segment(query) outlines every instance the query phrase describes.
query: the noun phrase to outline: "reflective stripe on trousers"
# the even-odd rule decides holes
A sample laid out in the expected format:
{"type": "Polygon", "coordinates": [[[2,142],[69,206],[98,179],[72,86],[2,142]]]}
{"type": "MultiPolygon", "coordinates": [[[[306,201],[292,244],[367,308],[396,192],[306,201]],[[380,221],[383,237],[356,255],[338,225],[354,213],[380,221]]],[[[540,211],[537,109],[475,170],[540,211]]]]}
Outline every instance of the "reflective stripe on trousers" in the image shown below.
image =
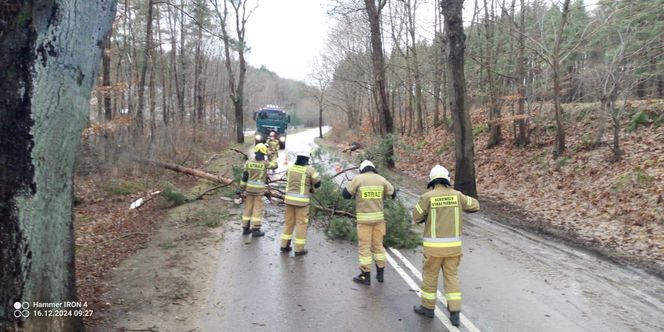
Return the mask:
{"type": "Polygon", "coordinates": [[[422,291],[421,292],[421,296],[422,298],[427,300],[431,300],[435,301],[437,297],[435,292],[433,293],[422,291]]]}
{"type": "Polygon", "coordinates": [[[373,262],[373,257],[371,256],[359,256],[359,264],[364,266],[369,265],[371,265],[373,262]]]}
{"type": "Polygon", "coordinates": [[[291,240],[292,238],[292,234],[281,234],[281,240],[291,240]]]}
{"type": "Polygon", "coordinates": [[[308,203],[310,200],[310,196],[306,194],[302,194],[289,192],[285,194],[285,199],[289,199],[295,201],[308,203]]]}
{"type": "Polygon", "coordinates": [[[450,237],[448,238],[423,238],[423,246],[426,247],[444,248],[453,247],[458,247],[462,245],[461,237],[450,237]]]}
{"type": "Polygon", "coordinates": [[[376,212],[366,213],[358,212],[357,211],[356,216],[357,221],[367,221],[384,220],[384,213],[382,212],[376,212]]]}

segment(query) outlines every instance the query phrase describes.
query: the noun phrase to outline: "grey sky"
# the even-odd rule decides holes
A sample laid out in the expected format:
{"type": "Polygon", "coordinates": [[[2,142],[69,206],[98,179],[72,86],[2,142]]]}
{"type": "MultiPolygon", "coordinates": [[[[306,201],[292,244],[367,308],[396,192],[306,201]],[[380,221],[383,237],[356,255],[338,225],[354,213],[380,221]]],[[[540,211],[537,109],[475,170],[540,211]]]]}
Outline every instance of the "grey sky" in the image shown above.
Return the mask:
{"type": "MultiPolygon", "coordinates": [[[[264,66],[270,70],[275,72],[281,77],[299,80],[306,80],[311,72],[313,60],[324,50],[329,25],[333,22],[327,15],[326,10],[331,0],[253,0],[260,3],[248,22],[246,39],[251,50],[247,57],[249,63],[256,67],[264,66]]],[[[418,28],[425,38],[433,31],[433,0],[417,0],[421,9],[418,12],[418,28]]],[[[465,1],[464,20],[471,20],[475,1],[465,1]]],[[[584,3],[591,8],[596,4],[598,0],[585,0],[584,3]]]]}
{"type": "Polygon", "coordinates": [[[325,9],[321,4],[327,0],[261,0],[258,7],[251,17],[247,25],[247,41],[251,50],[248,56],[249,63],[257,67],[264,65],[270,70],[275,72],[282,77],[300,80],[305,80],[310,72],[313,59],[324,49],[327,34],[328,20],[325,9]]]}

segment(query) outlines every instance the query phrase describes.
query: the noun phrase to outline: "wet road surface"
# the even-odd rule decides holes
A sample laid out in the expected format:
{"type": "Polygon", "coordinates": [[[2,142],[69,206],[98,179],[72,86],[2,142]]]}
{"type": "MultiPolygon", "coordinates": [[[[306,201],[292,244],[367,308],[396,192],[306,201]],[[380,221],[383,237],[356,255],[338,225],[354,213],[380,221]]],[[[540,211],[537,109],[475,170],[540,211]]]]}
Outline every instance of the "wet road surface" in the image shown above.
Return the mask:
{"type": "MultiPolygon", "coordinates": [[[[455,330],[446,319],[444,305],[438,302],[439,318],[429,319],[414,315],[412,306],[419,303],[418,290],[422,259],[421,250],[388,250],[391,266],[386,268],[385,284],[377,283],[374,276],[370,287],[352,283],[352,277],[358,274],[356,243],[328,240],[321,231],[310,226],[307,243],[308,255],[301,257],[279,253],[279,237],[283,223],[283,207],[267,204],[264,222],[265,237],[256,239],[242,235],[239,221],[235,222],[225,236],[217,265],[213,288],[199,325],[201,331],[357,331],[440,331],[455,330]]],[[[584,251],[497,223],[480,214],[466,215],[464,234],[464,253],[460,272],[464,307],[461,331],[664,331],[664,281],[641,271],[613,264],[584,251]]],[[[317,129],[289,135],[287,147],[291,154],[295,151],[307,151],[314,147],[313,139],[318,133],[317,129]]],[[[399,194],[408,207],[413,206],[418,194],[402,189],[399,194]]],[[[279,161],[283,166],[283,150],[279,161]]]]}

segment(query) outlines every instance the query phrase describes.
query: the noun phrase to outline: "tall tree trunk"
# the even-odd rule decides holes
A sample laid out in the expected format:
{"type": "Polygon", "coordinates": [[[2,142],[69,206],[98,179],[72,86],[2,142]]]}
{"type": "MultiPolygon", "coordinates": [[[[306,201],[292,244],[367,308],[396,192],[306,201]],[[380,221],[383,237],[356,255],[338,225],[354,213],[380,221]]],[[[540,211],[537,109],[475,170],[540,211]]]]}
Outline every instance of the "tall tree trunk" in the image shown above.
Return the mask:
{"type": "MultiPolygon", "coordinates": [[[[171,40],[170,65],[171,69],[171,86],[174,82],[178,113],[178,118],[182,124],[183,121],[184,111],[184,101],[181,97],[181,91],[179,75],[178,76],[177,56],[178,52],[176,32],[177,22],[177,16],[174,16],[170,6],[167,6],[168,10],[168,17],[169,29],[171,40]]],[[[175,115],[171,115],[171,119],[175,119],[175,115]]],[[[169,94],[169,101],[171,97],[169,94]]]]}
{"type": "MultiPolygon", "coordinates": [[[[445,42],[441,31],[436,31],[435,40],[437,41],[433,43],[435,59],[434,60],[434,68],[433,89],[434,108],[433,123],[434,128],[438,128],[441,124],[440,109],[441,103],[444,66],[444,49],[445,42]]],[[[445,121],[445,117],[443,114],[443,121],[445,121]]]]}
{"type": "Polygon", "coordinates": [[[235,15],[237,41],[236,42],[239,66],[239,69],[236,86],[235,75],[232,67],[231,48],[232,41],[229,35],[226,27],[228,15],[228,4],[224,0],[224,6],[223,13],[221,13],[215,0],[215,6],[220,22],[222,34],[222,39],[224,44],[225,64],[228,74],[230,93],[229,95],[234,107],[236,143],[244,143],[244,113],[243,109],[244,87],[246,75],[245,42],[245,26],[248,19],[246,8],[246,0],[241,0],[236,2],[231,2],[235,15]]]}
{"type": "Polygon", "coordinates": [[[463,0],[440,0],[440,7],[445,19],[445,28],[448,44],[448,65],[451,90],[450,107],[454,121],[455,145],[455,176],[454,187],[470,196],[477,197],[474,161],[474,146],[470,116],[465,104],[465,84],[464,61],[465,39],[462,16],[463,0]]]}
{"type": "Polygon", "coordinates": [[[136,131],[138,135],[143,135],[144,131],[144,116],[145,96],[144,96],[147,72],[148,64],[150,61],[150,54],[152,47],[152,27],[153,5],[153,0],[148,0],[148,8],[146,20],[146,36],[142,62],[140,72],[140,76],[138,90],[138,104],[136,116],[136,131]]]}
{"type": "Polygon", "coordinates": [[[90,109],[89,100],[101,61],[101,47],[105,35],[111,26],[115,11],[115,1],[79,1],[55,0],[33,5],[33,1],[14,1],[11,6],[5,3],[0,13],[0,20],[5,28],[0,36],[0,61],[3,65],[0,76],[0,190],[0,331],[83,331],[81,317],[15,318],[13,304],[17,302],[57,303],[76,300],[72,201],[73,193],[73,170],[75,154],[82,130],[86,124],[90,109]]]}
{"type": "Polygon", "coordinates": [[[421,135],[424,131],[424,118],[422,86],[421,79],[419,62],[417,52],[417,42],[415,33],[416,29],[415,23],[416,21],[417,1],[416,0],[411,4],[410,0],[409,0],[405,2],[406,4],[408,23],[408,28],[410,36],[410,52],[412,55],[412,66],[410,66],[414,83],[415,94],[413,100],[417,115],[417,133],[421,135]]]}
{"type": "Polygon", "coordinates": [[[553,93],[556,128],[556,137],[553,152],[553,157],[556,158],[564,153],[565,149],[565,130],[563,120],[563,110],[561,104],[561,78],[560,80],[561,44],[563,37],[564,29],[567,22],[569,11],[570,0],[565,0],[562,9],[561,18],[555,38],[554,47],[552,57],[552,65],[554,90],[553,93]]]}
{"type": "Polygon", "coordinates": [[[517,63],[518,95],[518,109],[517,113],[518,117],[516,124],[518,131],[516,139],[516,146],[523,147],[529,143],[527,133],[527,123],[525,115],[526,78],[525,67],[526,63],[525,52],[525,20],[527,9],[525,5],[525,0],[521,0],[521,8],[519,30],[519,47],[517,63]]]}
{"type": "MultiPolygon", "coordinates": [[[[498,96],[494,74],[495,67],[493,65],[495,60],[493,55],[494,50],[495,32],[494,28],[495,24],[493,8],[493,3],[491,6],[492,11],[489,13],[489,5],[486,0],[484,0],[484,9],[485,13],[484,24],[485,29],[484,30],[486,42],[485,67],[487,75],[487,81],[489,89],[489,139],[487,145],[489,149],[501,143],[501,128],[500,119],[501,115],[500,108],[498,104],[498,96]]],[[[496,52],[495,57],[499,56],[496,52]]]]}
{"type": "Polygon", "coordinates": [[[203,81],[203,75],[202,71],[203,67],[203,57],[202,50],[203,36],[202,34],[203,30],[202,23],[197,23],[195,59],[194,72],[194,102],[196,115],[192,118],[196,124],[201,124],[203,120],[203,87],[202,89],[203,81]]]}
{"type": "MultiPolygon", "coordinates": [[[[371,46],[372,50],[371,52],[375,94],[380,133],[384,137],[390,136],[393,132],[393,122],[392,115],[389,109],[389,101],[387,97],[385,71],[385,65],[382,42],[381,23],[381,10],[385,4],[384,0],[380,0],[377,6],[375,0],[365,0],[365,8],[369,18],[371,46]]],[[[387,149],[385,158],[387,161],[387,166],[391,168],[395,167],[394,154],[394,147],[391,138],[387,145],[387,149]]]]}
{"type": "MultiPolygon", "coordinates": [[[[155,70],[154,64],[150,66],[150,76],[148,89],[149,89],[149,106],[150,128],[150,142],[153,142],[154,137],[156,130],[156,103],[155,70]]],[[[154,55],[152,53],[150,58],[154,59],[154,55]]]]}
{"type": "MultiPolygon", "coordinates": [[[[180,78],[175,77],[179,80],[178,101],[178,105],[180,112],[180,123],[184,125],[184,119],[186,115],[186,104],[185,100],[186,82],[186,74],[185,37],[187,31],[185,27],[185,11],[180,9],[180,51],[179,55],[180,69],[180,78]]],[[[184,8],[184,0],[180,0],[180,8],[184,8]]]]}
{"type": "Polygon", "coordinates": [[[321,93],[319,104],[319,115],[318,119],[319,131],[319,138],[323,139],[323,133],[322,129],[323,123],[323,96],[321,93]]]}
{"type": "Polygon", "coordinates": [[[168,100],[172,94],[171,83],[167,78],[166,71],[165,55],[163,49],[162,33],[161,24],[161,14],[162,12],[158,6],[157,13],[156,25],[157,31],[157,37],[159,48],[160,73],[160,77],[162,88],[162,120],[165,126],[169,124],[170,112],[170,103],[168,103],[168,100]]]}
{"type": "Polygon", "coordinates": [[[111,41],[112,29],[105,35],[104,39],[102,49],[103,47],[102,56],[102,85],[105,89],[104,90],[103,98],[104,112],[104,119],[108,121],[112,120],[113,112],[111,101],[111,69],[111,41]]]}

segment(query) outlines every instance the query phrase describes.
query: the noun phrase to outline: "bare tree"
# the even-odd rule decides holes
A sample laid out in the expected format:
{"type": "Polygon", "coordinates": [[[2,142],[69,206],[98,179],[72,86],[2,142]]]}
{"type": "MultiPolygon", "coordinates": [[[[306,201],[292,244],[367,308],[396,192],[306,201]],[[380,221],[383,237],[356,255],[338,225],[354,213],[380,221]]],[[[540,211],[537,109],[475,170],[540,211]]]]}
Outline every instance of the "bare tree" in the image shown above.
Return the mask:
{"type": "Polygon", "coordinates": [[[494,0],[490,4],[484,0],[484,10],[485,14],[484,21],[484,31],[486,43],[485,66],[489,91],[489,134],[488,147],[490,148],[500,144],[502,139],[501,134],[501,125],[500,121],[501,113],[501,106],[498,102],[498,95],[494,71],[496,68],[495,64],[499,55],[496,49],[494,49],[495,35],[495,21],[494,0]]]}
{"type": "Polygon", "coordinates": [[[244,89],[247,67],[245,57],[246,48],[245,35],[247,22],[256,7],[248,11],[247,6],[248,0],[229,0],[235,16],[235,31],[237,39],[233,41],[228,32],[227,26],[228,22],[228,1],[224,1],[222,11],[217,0],[210,0],[215,9],[215,11],[219,20],[222,33],[222,38],[224,45],[225,62],[228,75],[229,85],[230,91],[229,96],[234,106],[235,121],[236,143],[244,143],[244,113],[243,109],[244,89]],[[231,49],[237,52],[239,67],[237,74],[233,69],[232,62],[231,49]]]}
{"type": "Polygon", "coordinates": [[[148,12],[146,20],[146,31],[145,44],[140,72],[140,79],[138,89],[138,105],[136,115],[136,131],[138,135],[143,135],[144,131],[144,110],[145,100],[144,95],[147,71],[151,53],[153,41],[152,38],[152,26],[153,4],[153,0],[148,0],[148,12]]]}
{"type": "Polygon", "coordinates": [[[450,108],[453,118],[455,141],[455,178],[454,185],[457,189],[470,196],[477,197],[474,160],[474,147],[472,129],[469,112],[466,108],[465,100],[466,96],[466,86],[464,68],[465,37],[462,18],[463,0],[440,0],[440,8],[445,20],[445,31],[447,39],[447,59],[450,82],[450,108]]]}
{"type": "Polygon", "coordinates": [[[516,125],[518,129],[518,133],[515,141],[516,145],[522,147],[528,145],[527,126],[527,121],[525,117],[526,84],[526,75],[525,68],[526,64],[525,49],[525,20],[527,12],[527,9],[525,0],[520,0],[521,8],[519,29],[518,44],[517,73],[518,99],[518,111],[517,109],[518,120],[516,120],[516,125]]]}
{"type": "MultiPolygon", "coordinates": [[[[377,111],[380,132],[383,137],[388,137],[394,132],[392,115],[389,108],[389,103],[387,93],[385,71],[385,63],[383,51],[381,25],[381,12],[385,5],[387,0],[365,0],[365,9],[367,13],[370,27],[371,47],[372,63],[374,82],[374,98],[377,111]]],[[[387,166],[391,168],[395,166],[394,157],[394,147],[391,139],[387,144],[387,149],[385,158],[387,162],[387,166]]]]}
{"type": "Polygon", "coordinates": [[[563,33],[567,23],[567,19],[569,14],[570,0],[564,0],[561,11],[561,20],[556,31],[554,44],[550,59],[550,63],[552,68],[553,92],[554,110],[556,126],[556,138],[553,153],[554,159],[564,153],[566,147],[565,140],[565,130],[563,122],[563,110],[561,104],[561,81],[560,77],[561,53],[561,42],[563,38],[563,33]]]}
{"type": "Polygon", "coordinates": [[[324,57],[315,59],[313,67],[313,72],[309,75],[316,87],[316,94],[314,97],[318,103],[319,115],[318,119],[319,133],[319,137],[323,139],[322,125],[323,127],[323,114],[326,101],[326,96],[327,90],[332,79],[331,75],[333,68],[330,67],[326,58],[324,57]]]}

